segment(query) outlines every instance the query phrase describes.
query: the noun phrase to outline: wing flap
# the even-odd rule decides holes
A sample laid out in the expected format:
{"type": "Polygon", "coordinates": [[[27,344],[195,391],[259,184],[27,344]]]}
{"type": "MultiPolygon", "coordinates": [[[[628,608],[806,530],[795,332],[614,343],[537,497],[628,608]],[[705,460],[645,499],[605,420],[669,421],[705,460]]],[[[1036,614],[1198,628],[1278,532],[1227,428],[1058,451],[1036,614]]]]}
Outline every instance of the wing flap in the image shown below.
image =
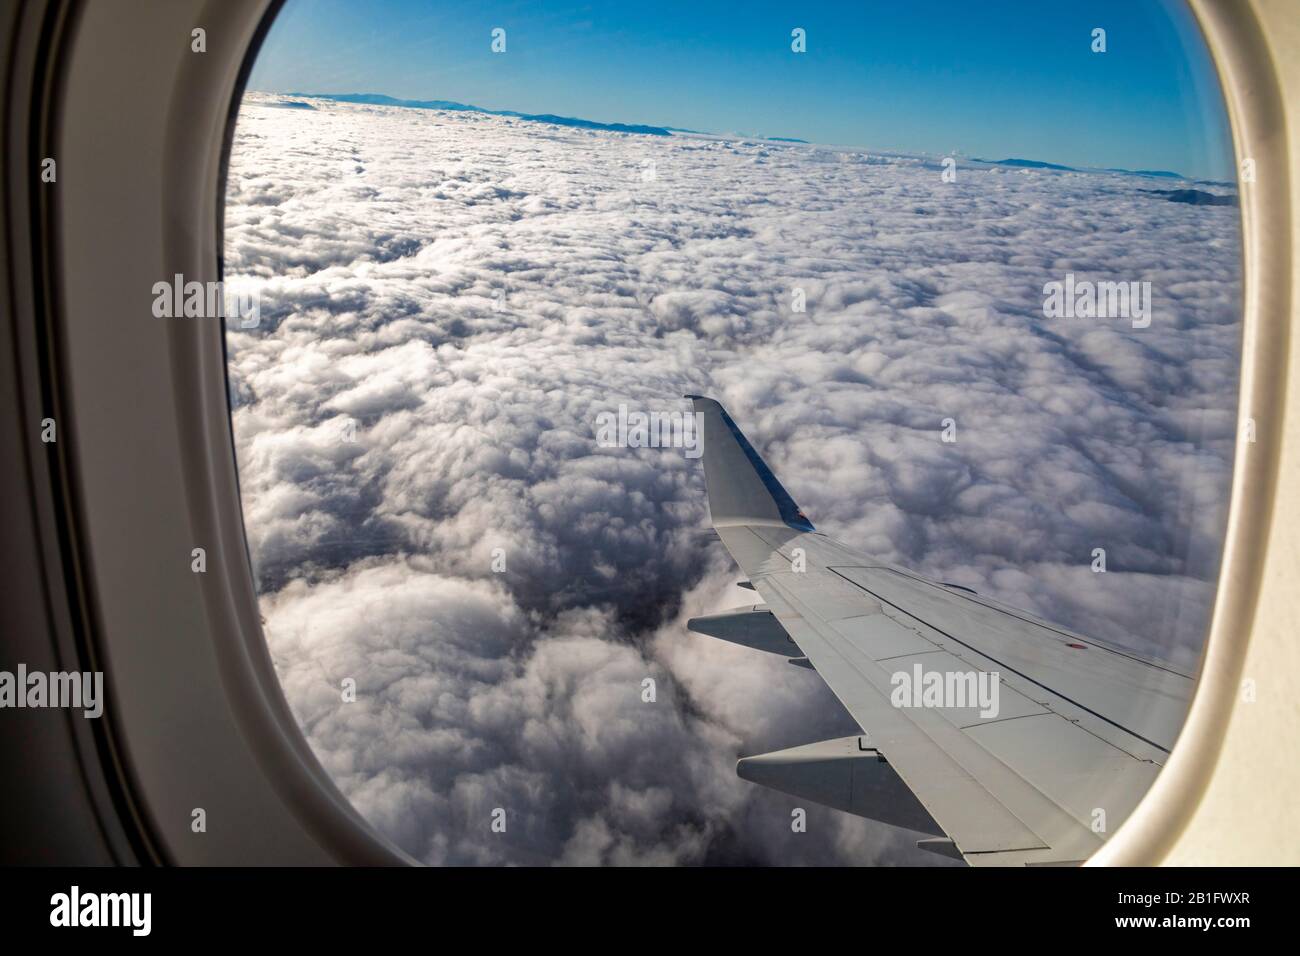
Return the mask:
{"type": "Polygon", "coordinates": [[[991,658],[1097,714],[1101,714],[1168,753],[1172,747],[1186,712],[1192,679],[1162,663],[1149,660],[996,605],[986,599],[954,592],[931,582],[884,567],[832,567],[834,571],[863,588],[874,600],[886,602],[991,658]]]}
{"type": "Polygon", "coordinates": [[[890,704],[890,674],[884,665],[828,629],[796,595],[802,583],[789,582],[789,574],[766,576],[755,585],[826,683],[929,812],[964,853],[1047,849],[1049,845],[1010,807],[1019,806],[1037,819],[1054,819],[1058,829],[1068,829],[1072,822],[1024,782],[1008,781],[1019,793],[994,795],[982,781],[1006,773],[986,751],[939,714],[926,710],[904,711],[890,704]]]}

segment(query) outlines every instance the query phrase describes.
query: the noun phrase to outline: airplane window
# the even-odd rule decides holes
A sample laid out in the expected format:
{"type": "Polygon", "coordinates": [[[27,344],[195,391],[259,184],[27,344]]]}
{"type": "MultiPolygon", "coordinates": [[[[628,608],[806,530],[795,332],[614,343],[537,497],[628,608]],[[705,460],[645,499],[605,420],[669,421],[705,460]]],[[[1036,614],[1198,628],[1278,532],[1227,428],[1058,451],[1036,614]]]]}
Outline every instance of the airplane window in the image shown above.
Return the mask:
{"type": "Polygon", "coordinates": [[[1240,166],[1209,56],[1189,10],[1170,2],[815,4],[573,4],[288,0],[259,52],[240,106],[224,202],[224,274],[249,305],[227,320],[229,394],[247,535],[271,654],[305,739],[357,810],[410,854],[432,864],[914,864],[1079,862],[1119,827],[1168,756],[1188,705],[1215,592],[1236,443],[1241,311],[1240,166]]]}

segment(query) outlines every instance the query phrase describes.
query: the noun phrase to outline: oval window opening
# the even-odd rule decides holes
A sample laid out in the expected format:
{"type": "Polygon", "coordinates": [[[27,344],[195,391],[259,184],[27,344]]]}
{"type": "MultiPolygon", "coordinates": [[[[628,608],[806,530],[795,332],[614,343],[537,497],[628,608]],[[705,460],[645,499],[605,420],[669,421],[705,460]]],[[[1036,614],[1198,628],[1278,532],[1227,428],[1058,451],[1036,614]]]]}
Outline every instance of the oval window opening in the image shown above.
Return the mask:
{"type": "Polygon", "coordinates": [[[730,4],[553,6],[288,0],[261,50],[240,108],[224,204],[224,272],[242,307],[227,320],[229,390],[247,533],[269,646],[289,702],[314,752],[360,813],[408,852],[431,864],[1012,864],[1083,861],[1120,826],[1166,761],[1188,707],[1213,601],[1237,441],[1237,403],[1242,297],[1237,163],[1212,61],[1186,8],[1162,2],[902,6],[761,4],[742,16],[730,4]]]}

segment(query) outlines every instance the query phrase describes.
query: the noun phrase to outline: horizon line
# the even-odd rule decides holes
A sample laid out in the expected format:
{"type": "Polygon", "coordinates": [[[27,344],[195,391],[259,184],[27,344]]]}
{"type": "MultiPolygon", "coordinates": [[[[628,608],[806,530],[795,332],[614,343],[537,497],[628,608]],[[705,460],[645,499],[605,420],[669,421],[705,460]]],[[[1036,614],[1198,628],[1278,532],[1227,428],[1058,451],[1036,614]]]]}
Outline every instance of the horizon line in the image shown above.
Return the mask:
{"type": "Polygon", "coordinates": [[[982,164],[1088,173],[1113,173],[1154,178],[1175,178],[1190,182],[1238,188],[1236,181],[1192,177],[1175,170],[1133,169],[1115,166],[1103,167],[1075,166],[1054,162],[1013,156],[998,160],[988,160],[958,152],[935,153],[927,150],[885,149],[853,144],[824,143],[791,136],[772,136],[732,131],[724,133],[690,129],[684,127],[626,121],[607,121],[548,113],[527,113],[512,109],[484,107],[458,100],[437,98],[409,99],[385,93],[349,91],[337,93],[266,90],[248,87],[244,91],[267,95],[347,102],[343,97],[373,97],[392,101],[388,104],[376,103],[356,105],[387,105],[398,108],[475,112],[555,124],[555,120],[565,120],[588,127],[626,133],[630,135],[671,135],[676,133],[723,138],[752,139],[795,146],[802,145],[922,158],[937,157],[957,157],[982,164]],[[425,105],[436,103],[448,106],[425,105]]]}

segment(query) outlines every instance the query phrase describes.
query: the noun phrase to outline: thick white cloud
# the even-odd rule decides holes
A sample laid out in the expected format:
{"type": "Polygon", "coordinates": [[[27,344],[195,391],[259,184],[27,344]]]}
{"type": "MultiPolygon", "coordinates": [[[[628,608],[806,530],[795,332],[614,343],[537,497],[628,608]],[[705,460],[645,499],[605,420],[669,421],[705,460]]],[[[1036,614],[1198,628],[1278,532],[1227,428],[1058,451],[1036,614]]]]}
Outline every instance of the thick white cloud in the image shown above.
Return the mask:
{"type": "Polygon", "coordinates": [[[317,110],[270,109],[252,93],[240,113],[226,206],[226,272],[260,289],[263,325],[229,332],[231,393],[246,518],[273,653],[291,704],[317,754],[361,812],[412,853],[434,862],[934,862],[906,834],[810,805],[809,833],[790,832],[792,800],[737,780],[734,757],[856,731],[816,675],[771,657],[684,633],[685,617],[747,602],[728,556],[699,536],[708,516],[701,469],[677,450],[598,448],[595,416],[624,402],[643,410],[685,410],[684,392],[719,397],[820,529],[886,560],[977,589],[1067,625],[1194,666],[1211,599],[1233,451],[1240,293],[1235,209],[1170,203],[1130,177],[964,165],[950,184],[933,161],[761,143],[582,131],[483,115],[316,103],[317,110]],[[1070,273],[1097,280],[1151,281],[1156,313],[1146,330],[1120,320],[1044,319],[1043,286],[1070,273]],[[490,832],[495,807],[507,810],[507,833],[490,832]],[[1107,549],[1107,574],[1089,570],[1097,547],[1107,549]],[[341,701],[343,678],[358,681],[358,701],[341,701]],[[643,679],[657,681],[657,701],[642,702],[643,679]],[[791,311],[796,288],[806,296],[807,312],[791,311]],[[959,440],[939,440],[950,417],[959,440]]]}

